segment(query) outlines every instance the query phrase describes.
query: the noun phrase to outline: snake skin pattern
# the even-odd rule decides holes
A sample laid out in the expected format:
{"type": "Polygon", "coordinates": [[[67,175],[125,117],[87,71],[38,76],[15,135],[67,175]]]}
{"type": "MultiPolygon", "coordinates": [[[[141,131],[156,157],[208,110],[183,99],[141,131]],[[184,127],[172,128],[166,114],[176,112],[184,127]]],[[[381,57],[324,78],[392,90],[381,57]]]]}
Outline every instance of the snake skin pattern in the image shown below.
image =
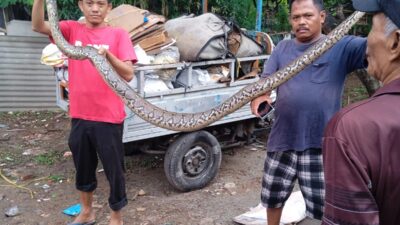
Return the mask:
{"type": "Polygon", "coordinates": [[[69,44],[64,38],[59,30],[57,8],[56,0],[47,0],[47,10],[53,39],[60,50],[68,57],[81,60],[88,59],[93,63],[105,81],[116,93],[120,95],[126,105],[137,115],[144,120],[157,126],[167,129],[178,131],[191,131],[201,129],[242,107],[253,99],[276,88],[294,76],[310,64],[342,38],[351,28],[364,14],[363,12],[355,12],[336,28],[322,41],[317,43],[302,56],[295,60],[286,67],[276,72],[267,78],[260,79],[256,82],[245,87],[219,105],[206,111],[197,113],[182,113],[170,112],[153,105],[144,99],[129,86],[115,71],[104,56],[98,54],[96,49],[92,47],[79,47],[69,44]]]}

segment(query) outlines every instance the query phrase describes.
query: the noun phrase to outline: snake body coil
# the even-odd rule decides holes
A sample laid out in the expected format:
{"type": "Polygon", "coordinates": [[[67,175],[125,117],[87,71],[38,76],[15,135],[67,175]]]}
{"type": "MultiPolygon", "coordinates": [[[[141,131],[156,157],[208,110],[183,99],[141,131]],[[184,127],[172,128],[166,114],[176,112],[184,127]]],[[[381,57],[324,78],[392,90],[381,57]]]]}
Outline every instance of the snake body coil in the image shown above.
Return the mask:
{"type": "Polygon", "coordinates": [[[69,44],[64,38],[59,30],[56,0],[47,0],[47,10],[53,39],[60,50],[67,56],[74,59],[90,59],[108,85],[118,94],[120,95],[127,106],[129,108],[142,119],[159,127],[177,131],[191,131],[201,129],[205,127],[240,108],[253,99],[265,93],[274,89],[294,76],[315,60],[329,49],[345,35],[351,28],[364,14],[363,12],[355,12],[336,28],[322,41],[316,44],[303,55],[284,68],[278,71],[266,78],[261,79],[256,82],[245,87],[219,105],[206,111],[197,113],[177,113],[164,110],[150,103],[137,94],[115,71],[104,56],[98,54],[96,49],[89,47],[79,47],[69,44]]]}

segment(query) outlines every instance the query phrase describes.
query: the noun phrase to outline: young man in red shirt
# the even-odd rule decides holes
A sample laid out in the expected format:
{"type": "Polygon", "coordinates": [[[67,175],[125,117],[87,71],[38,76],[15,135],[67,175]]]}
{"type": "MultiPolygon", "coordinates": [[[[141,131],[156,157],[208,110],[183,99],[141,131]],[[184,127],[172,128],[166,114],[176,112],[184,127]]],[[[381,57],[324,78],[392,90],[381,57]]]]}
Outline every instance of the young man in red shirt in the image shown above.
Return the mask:
{"type": "MultiPolygon", "coordinates": [[[[93,193],[97,186],[96,169],[99,157],[103,165],[104,170],[110,185],[109,205],[112,210],[109,225],[123,225],[121,210],[127,203],[125,187],[122,135],[123,123],[125,116],[124,105],[122,101],[105,82],[89,60],[77,60],[69,59],[69,89],[71,125],[71,131],[69,139],[69,146],[73,154],[73,158],[76,169],[76,187],[80,192],[80,197],[82,208],[81,212],[72,224],[95,224],[95,215],[92,207],[93,193]]],[[[126,31],[118,28],[109,27],[104,20],[107,14],[113,8],[109,0],[79,0],[77,4],[85,17],[85,23],[79,23],[75,21],[61,21],[59,25],[63,35],[70,44],[77,46],[92,46],[98,49],[99,54],[103,54],[122,78],[129,82],[133,77],[133,69],[132,64],[136,62],[136,57],[132,44],[126,31]]],[[[51,36],[50,24],[44,20],[44,0],[34,0],[32,12],[32,28],[37,32],[51,36]]]]}

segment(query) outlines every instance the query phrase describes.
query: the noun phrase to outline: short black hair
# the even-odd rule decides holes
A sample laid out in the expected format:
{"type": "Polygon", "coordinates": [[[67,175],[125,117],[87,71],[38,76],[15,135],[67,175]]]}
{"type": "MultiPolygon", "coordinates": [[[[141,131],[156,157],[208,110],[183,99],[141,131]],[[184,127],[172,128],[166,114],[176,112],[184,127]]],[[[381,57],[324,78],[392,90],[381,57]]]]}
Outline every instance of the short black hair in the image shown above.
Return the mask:
{"type": "MultiPolygon", "coordinates": [[[[319,10],[320,11],[324,10],[324,4],[323,0],[312,0],[314,4],[319,10]]],[[[297,1],[295,0],[289,0],[289,9],[291,12],[293,2],[297,1]]]]}

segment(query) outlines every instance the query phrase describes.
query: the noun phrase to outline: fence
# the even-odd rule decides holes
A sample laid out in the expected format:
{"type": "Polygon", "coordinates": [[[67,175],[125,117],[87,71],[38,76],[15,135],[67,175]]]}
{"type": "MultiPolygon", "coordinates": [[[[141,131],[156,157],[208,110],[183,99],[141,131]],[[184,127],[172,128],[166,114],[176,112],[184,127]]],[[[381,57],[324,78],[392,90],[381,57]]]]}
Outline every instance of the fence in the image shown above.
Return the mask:
{"type": "Polygon", "coordinates": [[[55,80],[53,70],[51,67],[40,64],[40,58],[42,50],[49,42],[49,39],[45,37],[30,37],[8,36],[0,36],[0,111],[16,111],[39,110],[52,110],[57,109],[56,102],[55,80]]]}

